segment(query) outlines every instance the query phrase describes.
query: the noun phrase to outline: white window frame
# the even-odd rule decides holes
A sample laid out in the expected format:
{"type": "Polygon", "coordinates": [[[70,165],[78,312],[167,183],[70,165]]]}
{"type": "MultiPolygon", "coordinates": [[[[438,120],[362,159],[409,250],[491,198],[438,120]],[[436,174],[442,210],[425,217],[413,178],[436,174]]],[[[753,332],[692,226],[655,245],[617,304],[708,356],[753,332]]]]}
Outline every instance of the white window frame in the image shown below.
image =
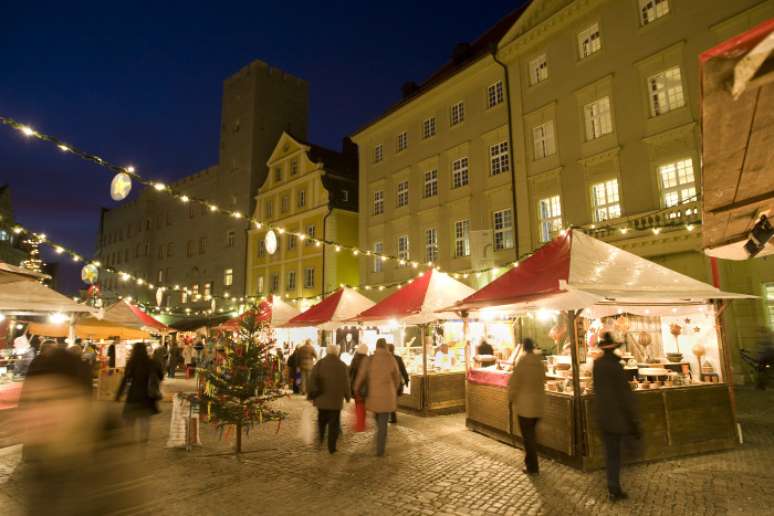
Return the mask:
{"type": "Polygon", "coordinates": [[[464,118],[465,114],[464,109],[464,102],[460,101],[450,106],[450,126],[453,127],[458,125],[464,122],[464,118]]]}
{"type": "Polygon", "coordinates": [[[374,162],[377,163],[382,161],[384,157],[383,146],[383,144],[376,144],[374,148],[374,162]]]}
{"type": "Polygon", "coordinates": [[[465,156],[452,161],[451,165],[452,189],[460,188],[469,184],[469,161],[467,156],[465,156]]]}
{"type": "MultiPolygon", "coordinates": [[[[224,288],[225,287],[230,287],[234,284],[233,283],[234,270],[230,268],[224,270],[223,281],[224,288]]],[[[198,285],[196,285],[196,289],[198,293],[198,285]]]]}
{"type": "Polygon", "coordinates": [[[528,65],[529,69],[529,77],[530,85],[533,86],[538,84],[548,79],[549,75],[549,72],[547,60],[547,55],[543,53],[530,60],[528,65]]]}
{"type": "Polygon", "coordinates": [[[681,70],[679,66],[675,65],[651,76],[647,80],[648,96],[650,108],[651,116],[656,117],[685,106],[685,99],[683,87],[681,70]]]}
{"type": "Polygon", "coordinates": [[[489,146],[490,175],[493,176],[510,171],[510,159],[508,141],[506,140],[489,146]]]}
{"type": "Polygon", "coordinates": [[[286,194],[281,197],[281,213],[288,213],[290,210],[290,196],[286,194]]]}
{"type": "Polygon", "coordinates": [[[408,206],[409,200],[409,180],[404,180],[397,183],[396,196],[396,208],[408,206]]]}
{"type": "Polygon", "coordinates": [[[278,272],[274,272],[271,276],[270,289],[270,293],[274,293],[279,292],[280,288],[280,277],[278,272]]]}
{"type": "Polygon", "coordinates": [[[543,243],[550,241],[562,228],[561,200],[558,194],[538,200],[538,223],[540,234],[540,242],[543,243]]]}
{"type": "Polygon", "coordinates": [[[424,172],[424,183],[423,198],[428,198],[433,197],[438,195],[438,169],[432,169],[424,172]]]}
{"type": "Polygon", "coordinates": [[[290,175],[293,176],[297,175],[298,171],[298,160],[299,159],[295,158],[290,161],[290,175]]]}
{"type": "Polygon", "coordinates": [[[266,218],[268,219],[273,217],[273,200],[269,199],[264,202],[264,209],[266,218]]]}
{"type": "Polygon", "coordinates": [[[639,0],[638,4],[639,6],[640,22],[641,26],[645,26],[668,14],[670,9],[668,0],[639,0]]]}
{"type": "Polygon", "coordinates": [[[228,230],[227,233],[226,243],[226,247],[230,248],[234,247],[236,238],[236,232],[233,230],[228,230]]]}
{"type": "Polygon", "coordinates": [[[422,138],[426,139],[430,138],[436,134],[436,119],[434,116],[428,118],[423,121],[422,128],[422,138]]]}
{"type": "Polygon", "coordinates": [[[601,34],[598,21],[594,23],[578,33],[577,38],[579,57],[582,60],[600,51],[602,46],[601,34]]]}
{"type": "Polygon", "coordinates": [[[470,256],[470,219],[463,219],[455,222],[454,230],[455,238],[455,258],[470,256]]]}
{"type": "Polygon", "coordinates": [[[396,151],[401,152],[407,149],[408,144],[408,140],[407,131],[403,131],[398,134],[396,141],[396,151]]]}
{"type": "Polygon", "coordinates": [[[512,209],[508,208],[509,209],[499,210],[492,213],[493,242],[494,250],[498,251],[514,248],[513,216],[512,209]]]}
{"type": "Polygon", "coordinates": [[[377,190],[373,192],[373,202],[372,207],[374,216],[381,215],[384,213],[384,190],[377,190]]]}
{"type": "Polygon", "coordinates": [[[491,109],[500,104],[504,101],[504,88],[503,83],[500,79],[494,83],[488,86],[487,91],[487,109],[491,109]]]}
{"type": "Polygon", "coordinates": [[[316,230],[316,225],[312,224],[313,225],[308,225],[306,228],[306,233],[307,237],[305,243],[306,246],[310,246],[314,243],[310,240],[315,238],[316,230]]]}
{"type": "Polygon", "coordinates": [[[426,262],[437,262],[439,253],[437,228],[432,228],[427,228],[425,231],[425,258],[426,262]]]}
{"type": "MultiPolygon", "coordinates": [[[[383,270],[383,261],[381,256],[374,256],[373,267],[373,273],[381,273],[383,270]]],[[[373,252],[378,255],[382,255],[384,251],[383,241],[376,241],[373,245],[373,252]]]]}
{"type": "Polygon", "coordinates": [[[593,210],[593,218],[595,222],[601,222],[615,219],[621,217],[620,191],[617,177],[608,180],[593,184],[591,187],[591,193],[593,210]]]}
{"type": "MultiPolygon", "coordinates": [[[[410,257],[410,243],[408,235],[399,235],[397,241],[397,247],[398,251],[397,254],[398,258],[408,262],[410,257]]],[[[403,266],[407,265],[405,262],[403,266]]]]}
{"type": "Polygon", "coordinates": [[[587,141],[591,141],[613,132],[611,100],[609,96],[605,96],[588,103],[584,107],[585,132],[587,141]]]}
{"type": "Polygon", "coordinates": [[[305,197],[306,191],[304,190],[299,190],[297,193],[297,207],[300,208],[304,208],[305,206],[305,197]]]}
{"type": "Polygon", "coordinates": [[[696,181],[692,158],[690,157],[673,162],[664,164],[658,167],[658,178],[661,191],[662,205],[666,208],[674,207],[683,204],[692,202],[697,200],[696,181]]]}
{"type": "Polygon", "coordinates": [[[286,292],[288,292],[292,291],[296,289],[296,271],[288,271],[287,275],[286,292]]]}
{"type": "Polygon", "coordinates": [[[554,126],[553,120],[550,120],[532,128],[533,143],[534,160],[539,160],[555,154],[556,150],[554,126]]]}
{"type": "Polygon", "coordinates": [[[278,166],[279,167],[275,167],[274,172],[274,182],[281,182],[283,178],[282,172],[282,168],[278,166]]]}
{"type": "Polygon", "coordinates": [[[296,246],[296,241],[297,237],[295,234],[289,233],[286,235],[287,243],[287,250],[293,250],[296,246]]]}
{"type": "Polygon", "coordinates": [[[257,293],[261,295],[264,291],[265,284],[265,280],[264,276],[258,276],[257,279],[257,293]]]}
{"type": "Polygon", "coordinates": [[[304,279],[303,288],[307,289],[314,288],[315,284],[315,267],[306,267],[304,270],[304,279]]]}

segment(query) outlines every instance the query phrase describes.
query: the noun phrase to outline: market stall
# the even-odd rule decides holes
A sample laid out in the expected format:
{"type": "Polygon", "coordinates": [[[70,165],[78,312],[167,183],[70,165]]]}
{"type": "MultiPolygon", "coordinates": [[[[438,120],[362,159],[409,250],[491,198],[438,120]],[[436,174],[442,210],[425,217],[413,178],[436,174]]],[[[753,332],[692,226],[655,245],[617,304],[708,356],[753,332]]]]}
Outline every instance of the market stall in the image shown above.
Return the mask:
{"type": "Polygon", "coordinates": [[[434,269],[429,269],[389,296],[352,319],[361,324],[363,340],[372,348],[377,338],[383,338],[396,346],[396,353],[402,357],[410,376],[408,392],[399,397],[399,406],[426,412],[446,412],[463,410],[465,403],[465,349],[461,331],[454,332],[452,326],[455,321],[461,329],[460,316],[453,312],[441,312],[440,309],[473,293],[473,289],[434,269]]]}
{"type": "Polygon", "coordinates": [[[234,332],[239,330],[242,320],[249,314],[257,314],[265,322],[271,323],[272,338],[277,346],[283,348],[283,352],[308,338],[312,340],[313,344],[317,345],[317,335],[316,330],[308,328],[281,328],[301,312],[277,296],[270,296],[268,300],[262,301],[256,309],[250,309],[235,317],[231,318],[217,326],[215,330],[226,332],[234,332]]]}
{"type": "MultiPolygon", "coordinates": [[[[603,449],[595,427],[593,382],[591,375],[594,357],[600,352],[595,344],[604,332],[611,332],[621,342],[621,359],[639,401],[645,448],[637,460],[652,460],[733,447],[738,438],[728,357],[716,319],[723,300],[748,296],[727,293],[588,236],[574,229],[561,235],[495,281],[458,303],[454,309],[468,316],[486,316],[513,320],[518,339],[533,337],[546,359],[546,411],[538,427],[537,436],[542,452],[586,470],[603,465],[603,449]]],[[[507,399],[507,387],[512,363],[499,359],[487,366],[470,361],[467,376],[467,426],[510,443],[519,436],[518,425],[507,399]]]]}

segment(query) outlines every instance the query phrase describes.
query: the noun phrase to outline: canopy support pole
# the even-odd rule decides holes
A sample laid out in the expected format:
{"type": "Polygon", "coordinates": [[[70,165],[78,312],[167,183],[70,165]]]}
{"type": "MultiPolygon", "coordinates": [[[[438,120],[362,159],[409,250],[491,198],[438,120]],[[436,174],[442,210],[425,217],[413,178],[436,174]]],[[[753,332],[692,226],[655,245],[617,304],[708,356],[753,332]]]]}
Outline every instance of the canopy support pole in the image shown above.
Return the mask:
{"type": "Polygon", "coordinates": [[[427,376],[427,371],[428,367],[427,360],[427,338],[426,333],[429,333],[429,324],[419,325],[420,332],[420,336],[422,343],[422,374],[421,405],[423,414],[427,415],[428,411],[429,391],[429,382],[427,376]]]}
{"type": "MultiPolygon", "coordinates": [[[[721,347],[721,369],[724,379],[728,386],[730,403],[733,420],[736,424],[736,410],[735,393],[733,371],[729,347],[726,341],[725,328],[723,322],[723,314],[728,305],[726,301],[719,300],[715,302],[715,313],[716,319],[715,323],[719,346],[721,347]]],[[[701,379],[701,363],[698,372],[701,379]]]]}
{"type": "Polygon", "coordinates": [[[575,310],[569,310],[567,313],[568,322],[567,320],[568,335],[570,343],[572,370],[573,400],[573,412],[575,432],[574,431],[575,443],[575,452],[578,457],[585,455],[585,442],[584,437],[585,431],[584,424],[583,409],[580,385],[580,377],[578,355],[578,340],[576,332],[576,321],[577,315],[575,310]]]}

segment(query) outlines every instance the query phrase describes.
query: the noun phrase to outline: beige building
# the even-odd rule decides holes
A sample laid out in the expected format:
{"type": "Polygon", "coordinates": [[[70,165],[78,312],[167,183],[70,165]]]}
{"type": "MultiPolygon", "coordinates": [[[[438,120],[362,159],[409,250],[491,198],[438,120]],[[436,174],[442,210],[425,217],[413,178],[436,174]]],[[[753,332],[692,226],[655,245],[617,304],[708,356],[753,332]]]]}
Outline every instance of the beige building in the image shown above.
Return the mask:
{"type": "Polygon", "coordinates": [[[341,284],[358,285],[357,259],[350,251],[338,250],[335,245],[322,245],[327,241],[349,246],[357,245],[358,227],[357,150],[352,142],[345,139],[342,153],[305,142],[283,131],[267,163],[268,174],[256,197],[254,219],[262,221],[261,227],[249,229],[248,236],[247,273],[247,294],[258,296],[273,294],[292,299],[321,297],[335,290],[341,284]],[[277,245],[273,252],[264,245],[268,228],[264,223],[274,226],[277,245]]]}

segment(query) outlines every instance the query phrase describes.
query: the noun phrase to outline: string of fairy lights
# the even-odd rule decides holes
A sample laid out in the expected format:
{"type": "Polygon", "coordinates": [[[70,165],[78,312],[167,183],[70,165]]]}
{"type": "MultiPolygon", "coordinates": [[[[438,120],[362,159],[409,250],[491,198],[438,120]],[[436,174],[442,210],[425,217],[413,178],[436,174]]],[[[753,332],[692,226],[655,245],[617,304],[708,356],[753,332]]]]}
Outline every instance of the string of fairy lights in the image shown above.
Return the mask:
{"type": "MultiPolygon", "coordinates": [[[[58,138],[38,131],[11,118],[0,115],[0,124],[15,129],[25,136],[56,145],[59,150],[96,164],[115,174],[114,179],[122,179],[124,186],[121,200],[128,195],[132,180],[154,190],[171,196],[183,204],[194,203],[203,206],[205,213],[243,219],[257,229],[264,228],[294,237],[301,241],[307,240],[318,247],[329,246],[336,252],[349,251],[354,256],[361,256],[384,262],[391,260],[399,267],[423,268],[427,267],[442,272],[440,266],[432,261],[422,262],[366,249],[330,240],[316,238],[301,232],[288,231],[280,225],[265,222],[237,211],[222,208],[208,199],[190,196],[160,181],[147,179],[138,174],[133,166],[119,166],[95,154],[89,153],[58,138]]],[[[50,247],[56,255],[67,255],[75,262],[87,262],[100,270],[116,275],[121,282],[153,291],[157,290],[181,292],[195,301],[224,299],[232,304],[250,302],[267,298],[263,296],[232,297],[227,293],[221,296],[199,294],[185,286],[150,282],[139,275],[103,264],[98,260],[88,260],[80,253],[64,245],[53,241],[45,234],[32,231],[18,224],[9,225],[0,220],[0,227],[4,227],[17,235],[24,233],[35,237],[39,245],[50,247]]],[[[646,215],[659,221],[656,225],[641,227],[622,220],[607,224],[591,224],[575,228],[594,235],[616,232],[625,235],[632,231],[651,231],[655,236],[666,230],[683,228],[691,233],[701,222],[696,211],[697,221],[686,223],[678,216],[661,222],[659,215],[669,211],[672,216],[681,205],[662,208],[646,215]]],[[[518,266],[519,262],[535,252],[531,251],[520,256],[516,261],[475,270],[449,273],[455,279],[464,279],[492,273],[492,280],[499,273],[518,266]]],[[[159,313],[192,316],[208,315],[222,312],[227,309],[196,310],[189,308],[174,311],[168,307],[153,306],[137,300],[139,305],[159,313]]],[[[355,289],[383,291],[391,288],[403,286],[412,281],[413,277],[405,280],[374,284],[340,285],[355,289]]],[[[321,295],[291,297],[285,294],[284,299],[290,302],[294,302],[323,299],[321,295]]],[[[693,203],[699,197],[695,195],[682,201],[680,205],[693,203]]],[[[691,210],[687,209],[685,213],[690,214],[691,210]]]]}

